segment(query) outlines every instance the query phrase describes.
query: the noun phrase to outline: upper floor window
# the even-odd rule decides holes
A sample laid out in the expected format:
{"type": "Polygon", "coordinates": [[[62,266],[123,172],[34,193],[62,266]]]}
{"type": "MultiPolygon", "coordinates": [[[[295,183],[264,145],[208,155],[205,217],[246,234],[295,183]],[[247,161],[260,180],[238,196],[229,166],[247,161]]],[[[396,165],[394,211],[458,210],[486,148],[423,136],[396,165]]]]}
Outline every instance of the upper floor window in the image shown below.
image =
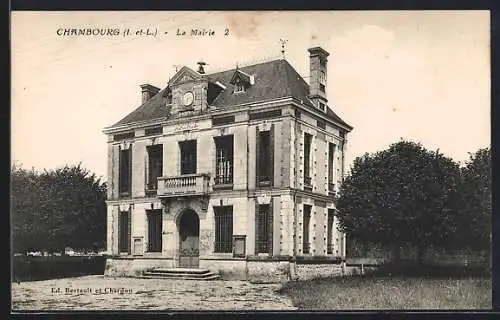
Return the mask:
{"type": "Polygon", "coordinates": [[[234,160],[233,149],[234,140],[233,135],[229,135],[231,136],[215,137],[216,153],[216,168],[215,183],[216,185],[227,184],[233,184],[233,164],[234,160]]]}
{"type": "Polygon", "coordinates": [[[334,191],[335,187],[334,182],[334,161],[336,145],[332,143],[328,143],[328,188],[329,192],[334,191]]]}
{"type": "Polygon", "coordinates": [[[119,157],[119,192],[120,196],[130,196],[131,192],[131,177],[132,179],[131,170],[131,164],[132,166],[131,157],[131,148],[124,150],[120,150],[119,157]]]}
{"type": "Polygon", "coordinates": [[[312,135],[305,133],[304,136],[304,168],[303,166],[304,174],[304,187],[308,187],[312,186],[311,175],[311,168],[310,164],[311,158],[311,153],[312,135]]]}
{"type": "Polygon", "coordinates": [[[146,179],[147,184],[146,185],[146,191],[153,191],[157,190],[158,184],[158,178],[162,176],[163,166],[163,147],[160,143],[160,145],[153,145],[147,147],[147,158],[146,167],[147,165],[146,174],[147,174],[146,179]]]}
{"type": "Polygon", "coordinates": [[[187,141],[179,142],[180,152],[180,171],[181,175],[190,174],[195,174],[197,165],[197,144],[196,140],[191,140],[187,141]]]}
{"type": "Polygon", "coordinates": [[[270,185],[273,180],[273,172],[274,162],[272,134],[272,129],[265,131],[257,131],[257,183],[260,185],[270,185]]]}

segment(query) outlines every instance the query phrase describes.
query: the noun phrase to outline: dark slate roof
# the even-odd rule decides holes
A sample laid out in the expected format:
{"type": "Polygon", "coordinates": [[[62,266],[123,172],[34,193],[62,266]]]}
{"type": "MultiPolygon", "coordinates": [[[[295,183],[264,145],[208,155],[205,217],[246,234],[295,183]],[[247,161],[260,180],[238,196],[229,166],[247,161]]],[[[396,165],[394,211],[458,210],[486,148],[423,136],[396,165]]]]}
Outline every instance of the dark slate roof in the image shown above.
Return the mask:
{"type": "MultiPolygon", "coordinates": [[[[306,108],[313,108],[312,104],[308,97],[309,91],[309,86],[291,65],[286,60],[281,59],[272,61],[238,68],[249,75],[255,75],[255,83],[246,89],[245,93],[237,94],[233,94],[233,86],[230,82],[236,69],[205,75],[212,82],[218,81],[228,88],[222,91],[212,103],[216,107],[220,107],[236,105],[260,101],[277,99],[287,97],[293,97],[299,100],[302,100],[306,108]]],[[[152,98],[114,125],[119,125],[168,117],[169,110],[165,108],[166,99],[163,95],[165,88],[152,98]]],[[[333,120],[343,125],[350,127],[328,107],[327,116],[333,120]]]]}

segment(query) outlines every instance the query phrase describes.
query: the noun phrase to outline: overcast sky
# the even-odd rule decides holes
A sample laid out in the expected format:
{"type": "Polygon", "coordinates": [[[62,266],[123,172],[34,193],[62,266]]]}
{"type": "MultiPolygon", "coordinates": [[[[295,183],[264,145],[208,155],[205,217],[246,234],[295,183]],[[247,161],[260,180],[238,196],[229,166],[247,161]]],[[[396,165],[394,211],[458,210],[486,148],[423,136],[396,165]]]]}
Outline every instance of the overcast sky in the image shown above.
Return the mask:
{"type": "Polygon", "coordinates": [[[321,46],[329,52],[327,97],[333,110],[355,129],[348,135],[347,164],[351,164],[354,157],[384,149],[402,138],[422,143],[427,148],[441,152],[459,161],[468,160],[468,153],[490,145],[490,80],[489,15],[488,11],[408,12],[325,12],[316,12],[12,12],[12,161],[20,163],[26,168],[48,169],[81,162],[86,167],[105,179],[107,155],[106,138],[101,129],[121,119],[140,105],[140,84],[147,83],[163,88],[175,72],[175,65],[185,65],[196,69],[196,62],[202,59],[209,64],[206,69],[208,73],[280,57],[280,40],[286,38],[286,58],[302,76],[309,77],[308,47],[321,46]],[[158,29],[158,36],[57,36],[58,28],[88,28],[130,28],[131,33],[140,28],[158,29]],[[215,30],[215,36],[198,38],[175,36],[177,29],[203,28],[215,30]],[[223,35],[227,27],[229,35],[223,35]]]}

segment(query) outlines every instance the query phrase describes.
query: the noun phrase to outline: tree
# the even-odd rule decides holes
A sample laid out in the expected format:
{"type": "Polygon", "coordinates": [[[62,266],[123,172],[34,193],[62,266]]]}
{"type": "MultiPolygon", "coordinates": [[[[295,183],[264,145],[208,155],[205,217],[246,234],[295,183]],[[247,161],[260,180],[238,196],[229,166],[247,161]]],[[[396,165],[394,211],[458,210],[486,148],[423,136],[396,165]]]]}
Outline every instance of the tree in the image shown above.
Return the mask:
{"type": "Polygon", "coordinates": [[[61,251],[68,246],[77,249],[95,249],[104,247],[106,235],[106,184],[101,182],[95,175],[79,166],[67,166],[55,170],[45,171],[40,174],[29,172],[19,168],[12,168],[12,214],[14,239],[14,247],[18,250],[45,250],[50,252],[61,251]]]}
{"type": "Polygon", "coordinates": [[[11,191],[10,195],[11,209],[12,240],[14,252],[25,252],[33,250],[37,250],[40,246],[43,246],[44,237],[42,236],[40,228],[41,224],[39,211],[41,200],[43,197],[39,176],[34,169],[29,171],[13,164],[11,171],[11,191]]]}
{"type": "Polygon", "coordinates": [[[446,246],[452,244],[456,228],[455,215],[456,191],[460,175],[459,164],[437,152],[428,151],[419,144],[412,142],[402,141],[391,145],[387,150],[378,152],[372,155],[368,154],[355,160],[350,174],[345,180],[336,199],[340,229],[348,235],[366,243],[376,243],[392,248],[395,259],[399,258],[399,248],[404,245],[411,245],[416,249],[418,262],[422,263],[425,252],[431,246],[446,246]]]}
{"type": "Polygon", "coordinates": [[[460,245],[467,247],[476,251],[483,251],[489,254],[491,243],[491,216],[492,212],[491,205],[491,149],[487,148],[483,148],[470,155],[470,159],[462,169],[462,179],[459,188],[460,196],[459,216],[459,233],[461,237],[460,245]]]}

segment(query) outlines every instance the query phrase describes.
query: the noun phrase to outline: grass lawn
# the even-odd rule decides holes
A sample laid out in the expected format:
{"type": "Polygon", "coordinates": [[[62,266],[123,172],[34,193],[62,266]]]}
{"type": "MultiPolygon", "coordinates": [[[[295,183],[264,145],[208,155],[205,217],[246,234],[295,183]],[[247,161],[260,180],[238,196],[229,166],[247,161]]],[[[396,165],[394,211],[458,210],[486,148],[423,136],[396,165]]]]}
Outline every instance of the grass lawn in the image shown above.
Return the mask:
{"type": "Polygon", "coordinates": [[[327,278],[305,281],[289,282],[281,289],[281,293],[289,296],[296,308],[303,309],[325,309],[334,310],[341,309],[345,310],[354,309],[491,309],[492,303],[491,297],[492,287],[492,279],[484,278],[442,279],[378,277],[342,277],[337,278],[327,278]]]}

